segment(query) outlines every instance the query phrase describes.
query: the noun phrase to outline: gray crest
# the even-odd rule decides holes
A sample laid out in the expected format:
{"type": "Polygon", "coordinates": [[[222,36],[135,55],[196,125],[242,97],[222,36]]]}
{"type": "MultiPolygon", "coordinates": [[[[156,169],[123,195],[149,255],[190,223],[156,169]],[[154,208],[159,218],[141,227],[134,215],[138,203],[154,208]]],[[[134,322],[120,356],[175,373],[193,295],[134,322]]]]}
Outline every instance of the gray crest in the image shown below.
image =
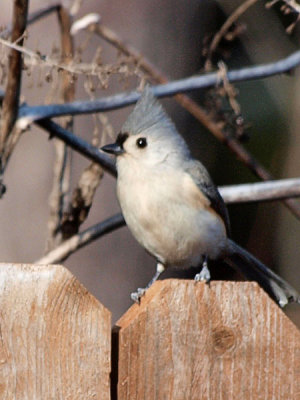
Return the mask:
{"type": "Polygon", "coordinates": [[[147,85],[136,105],[134,109],[124,124],[121,131],[124,133],[127,133],[131,135],[137,135],[143,132],[151,133],[151,131],[155,132],[159,127],[159,130],[173,130],[177,133],[175,127],[173,123],[166,113],[161,105],[153,94],[150,87],[147,85]]]}

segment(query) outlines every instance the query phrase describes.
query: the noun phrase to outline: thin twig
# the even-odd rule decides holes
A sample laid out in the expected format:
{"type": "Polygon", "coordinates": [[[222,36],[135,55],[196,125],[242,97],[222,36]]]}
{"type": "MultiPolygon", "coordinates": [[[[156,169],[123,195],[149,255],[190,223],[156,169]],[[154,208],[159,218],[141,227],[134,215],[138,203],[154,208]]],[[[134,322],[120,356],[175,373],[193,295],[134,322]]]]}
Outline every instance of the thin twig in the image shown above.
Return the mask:
{"type": "Polygon", "coordinates": [[[102,24],[93,24],[88,28],[109,43],[124,54],[133,58],[136,63],[145,73],[149,74],[151,78],[160,83],[167,83],[168,81],[167,77],[162,74],[156,67],[156,66],[149,61],[142,53],[129,44],[124,42],[115,32],[106,26],[102,24]]]}
{"type": "Polygon", "coordinates": [[[220,29],[215,35],[210,45],[207,55],[207,59],[205,63],[205,70],[211,70],[211,59],[212,55],[215,51],[219,44],[221,40],[238,18],[249,8],[257,2],[259,0],[248,0],[244,2],[238,7],[235,10],[227,19],[220,29]]]}
{"type": "Polygon", "coordinates": [[[122,214],[117,214],[109,218],[104,221],[89,228],[81,233],[77,234],[73,236],[69,239],[65,241],[55,249],[50,252],[43,257],[36,261],[35,264],[51,264],[63,261],[74,252],[87,245],[98,238],[119,228],[125,225],[125,222],[123,218],[122,214]]]}
{"type": "MultiPolygon", "coordinates": [[[[139,98],[141,94],[135,91],[127,93],[123,93],[90,101],[76,101],[71,103],[33,106],[24,105],[20,107],[18,123],[22,129],[29,124],[40,119],[50,118],[67,115],[77,115],[93,113],[118,109],[135,103],[139,98]]],[[[238,82],[265,78],[290,71],[300,65],[300,50],[285,58],[276,62],[252,67],[243,68],[238,70],[228,71],[227,77],[229,82],[238,82]]],[[[215,85],[219,82],[219,73],[210,73],[183,79],[152,87],[153,92],[156,97],[161,98],[171,96],[180,93],[211,87],[215,85]]]]}
{"type": "MultiPolygon", "coordinates": [[[[276,200],[291,196],[300,196],[300,179],[288,179],[271,182],[267,182],[251,184],[228,186],[219,188],[221,195],[224,196],[224,200],[229,204],[234,203],[272,200],[276,200]]],[[[76,251],[107,233],[109,233],[125,225],[125,223],[122,214],[117,214],[93,226],[63,242],[63,243],[43,257],[35,262],[37,264],[48,264],[61,262],[76,251]]]]}
{"type": "MultiPolygon", "coordinates": [[[[98,77],[105,72],[112,73],[112,65],[97,65],[97,63],[84,63],[74,62],[70,64],[64,63],[57,60],[46,55],[31,50],[27,48],[23,47],[16,43],[12,43],[0,37],[0,44],[6,47],[14,50],[19,52],[19,53],[23,54],[24,58],[27,57],[26,61],[26,65],[37,66],[41,67],[54,68],[59,71],[63,70],[70,73],[70,74],[77,75],[93,76],[98,77]]],[[[119,72],[119,68],[117,68],[115,72],[119,72]]]]}
{"type": "MultiPolygon", "coordinates": [[[[71,172],[71,151],[65,143],[59,140],[55,140],[55,152],[54,171],[52,191],[50,195],[50,214],[48,222],[48,229],[47,250],[52,249],[57,241],[62,239],[59,233],[65,207],[66,197],[69,192],[71,172]]],[[[61,59],[63,63],[68,64],[72,62],[74,53],[73,39],[70,33],[72,22],[71,18],[65,7],[57,7],[57,14],[61,36],[61,59]]],[[[68,72],[63,70],[60,75],[62,96],[62,102],[69,102],[74,100],[75,94],[75,81],[68,72]]],[[[67,117],[62,122],[62,127],[72,132],[73,127],[73,117],[67,117]]]]}
{"type": "Polygon", "coordinates": [[[15,43],[12,43],[0,37],[0,42],[2,45],[28,57],[31,63],[35,65],[44,65],[48,67],[53,67],[59,70],[64,70],[70,73],[75,74],[85,74],[89,73],[95,75],[94,71],[92,66],[88,64],[77,64],[73,66],[67,65],[49,57],[21,46],[15,43]]]}
{"type": "MultiPolygon", "coordinates": [[[[0,173],[3,173],[4,170],[10,155],[21,133],[18,129],[12,131],[18,115],[18,111],[22,71],[22,56],[20,52],[15,50],[11,50],[9,60],[7,84],[3,101],[1,130],[0,141],[1,169],[0,173]]],[[[20,47],[23,45],[23,37],[26,27],[28,7],[28,0],[14,0],[12,31],[12,41],[14,42],[18,41],[20,47]]]]}

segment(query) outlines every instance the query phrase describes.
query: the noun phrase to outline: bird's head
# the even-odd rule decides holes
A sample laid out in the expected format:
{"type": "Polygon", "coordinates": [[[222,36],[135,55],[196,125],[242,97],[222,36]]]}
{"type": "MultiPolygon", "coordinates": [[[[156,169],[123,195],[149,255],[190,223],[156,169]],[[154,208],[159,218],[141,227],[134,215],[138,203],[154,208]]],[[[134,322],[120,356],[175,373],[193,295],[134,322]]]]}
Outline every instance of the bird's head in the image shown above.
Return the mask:
{"type": "Polygon", "coordinates": [[[161,105],[156,99],[150,88],[147,86],[132,112],[123,126],[117,138],[115,143],[102,147],[103,151],[116,155],[117,159],[135,159],[142,165],[153,166],[166,163],[175,166],[191,155],[185,142],[177,130],[175,126],[161,105]]]}

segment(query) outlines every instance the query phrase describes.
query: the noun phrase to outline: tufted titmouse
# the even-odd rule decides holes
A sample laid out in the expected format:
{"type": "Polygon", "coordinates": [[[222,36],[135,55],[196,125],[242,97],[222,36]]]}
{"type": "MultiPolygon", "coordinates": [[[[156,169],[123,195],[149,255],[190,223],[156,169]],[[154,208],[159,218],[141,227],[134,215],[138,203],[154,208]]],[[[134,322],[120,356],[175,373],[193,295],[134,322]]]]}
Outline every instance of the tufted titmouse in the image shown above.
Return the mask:
{"type": "Polygon", "coordinates": [[[204,166],[198,161],[192,158],[189,150],[184,140],[177,131],[173,123],[152,93],[148,86],[123,126],[115,143],[102,147],[103,151],[116,155],[117,173],[117,195],[126,223],[136,239],[145,249],[157,259],[157,269],[156,273],[145,289],[140,289],[131,296],[137,302],[144,292],[159,276],[164,269],[170,266],[185,267],[202,265],[202,271],[194,277],[198,280],[210,281],[210,276],[207,260],[221,259],[240,271],[250,280],[255,280],[262,286],[283,306],[292,301],[300,302],[300,296],[287,282],[273,272],[252,255],[229,239],[230,231],[228,213],[222,198],[204,166]]]}

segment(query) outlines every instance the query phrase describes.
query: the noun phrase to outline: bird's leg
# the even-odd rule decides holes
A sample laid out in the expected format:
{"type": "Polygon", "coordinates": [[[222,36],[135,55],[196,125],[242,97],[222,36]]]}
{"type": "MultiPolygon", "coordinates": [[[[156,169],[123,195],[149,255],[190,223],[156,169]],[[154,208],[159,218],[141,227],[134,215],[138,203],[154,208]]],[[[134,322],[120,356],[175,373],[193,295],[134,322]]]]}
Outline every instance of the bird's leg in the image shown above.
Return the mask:
{"type": "Polygon", "coordinates": [[[208,265],[207,256],[204,255],[203,258],[202,268],[200,272],[201,273],[196,274],[194,278],[195,281],[203,281],[207,283],[209,283],[211,279],[210,270],[209,272],[208,265]]]}
{"type": "Polygon", "coordinates": [[[131,299],[137,303],[141,303],[140,302],[141,297],[145,294],[146,290],[158,279],[161,273],[165,270],[165,266],[162,263],[158,262],[157,265],[156,272],[152,279],[150,281],[145,288],[138,288],[136,292],[131,293],[131,299]]]}

